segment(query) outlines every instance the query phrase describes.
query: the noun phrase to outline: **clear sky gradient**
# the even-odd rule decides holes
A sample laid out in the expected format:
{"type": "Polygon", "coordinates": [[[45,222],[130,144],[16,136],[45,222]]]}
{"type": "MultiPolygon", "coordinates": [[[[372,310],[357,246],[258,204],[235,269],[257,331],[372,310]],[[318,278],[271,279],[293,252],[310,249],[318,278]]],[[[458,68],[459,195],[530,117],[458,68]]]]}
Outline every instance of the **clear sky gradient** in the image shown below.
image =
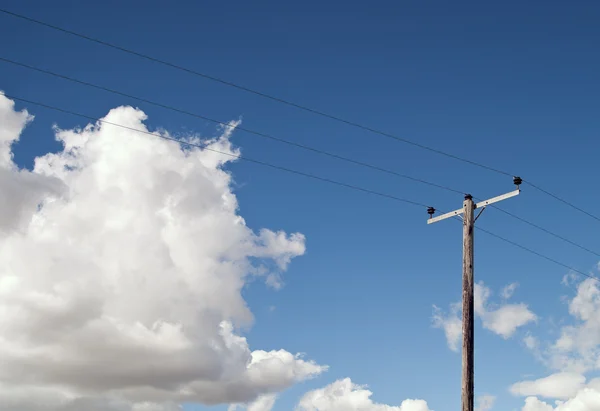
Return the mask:
{"type": "MultiPolygon", "coordinates": [[[[592,1],[482,2],[471,1],[281,2],[175,2],[106,0],[99,2],[4,0],[2,7],[323,111],[522,176],[596,214],[600,214],[598,183],[600,64],[600,3],[592,1]]],[[[234,176],[241,214],[251,228],[268,227],[306,235],[307,254],[294,260],[284,278],[285,286],[277,292],[256,281],[243,291],[256,320],[246,334],[252,348],[305,352],[308,357],[331,367],[327,373],[283,392],[273,410],[290,411],[305,392],[348,376],[357,384],[368,384],[377,402],[396,405],[406,398],[424,398],[435,411],[457,410],[460,402],[460,355],[449,350],[442,330],[432,327],[432,305],[445,309],[461,297],[461,227],[451,220],[428,226],[424,209],[238,161],[229,167],[234,176]]],[[[244,127],[323,149],[487,198],[513,190],[512,179],[287,106],[5,15],[0,13],[0,56],[37,66],[224,121],[242,118],[244,127]]],[[[575,292],[560,283],[567,270],[480,232],[476,241],[476,278],[494,291],[490,301],[501,305],[500,290],[509,283],[520,283],[512,300],[526,303],[540,319],[519,329],[507,340],[476,323],[476,393],[498,396],[494,410],[520,409],[524,399],[510,395],[508,386],[523,379],[543,377],[551,373],[524,346],[522,339],[530,332],[543,338],[556,338],[554,325],[568,317],[568,307],[560,298],[575,292]]],[[[244,155],[449,210],[461,207],[463,196],[356,166],[237,131],[232,139],[244,155]]],[[[136,105],[149,115],[148,124],[182,134],[192,131],[212,136],[216,127],[210,123],[0,62],[0,88],[7,93],[99,117],[119,105],[136,105]]],[[[504,208],[600,253],[597,231],[600,223],[524,185],[522,196],[502,202],[504,208]]],[[[585,272],[592,272],[599,258],[549,236],[491,209],[477,223],[485,228],[585,272]]],[[[37,116],[14,149],[17,165],[30,168],[34,157],[59,148],[50,131],[53,124],[66,128],[87,124],[81,119],[17,102],[37,116]]]]}

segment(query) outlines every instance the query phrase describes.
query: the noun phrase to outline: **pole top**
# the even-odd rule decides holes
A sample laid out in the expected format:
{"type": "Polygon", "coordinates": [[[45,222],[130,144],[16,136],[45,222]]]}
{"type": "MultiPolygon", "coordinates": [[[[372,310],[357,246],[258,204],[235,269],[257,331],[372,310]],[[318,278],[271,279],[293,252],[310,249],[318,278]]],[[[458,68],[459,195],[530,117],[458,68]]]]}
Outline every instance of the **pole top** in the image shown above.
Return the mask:
{"type": "Polygon", "coordinates": [[[473,198],[471,194],[466,194],[464,198],[466,199],[464,200],[472,200],[473,198]]]}

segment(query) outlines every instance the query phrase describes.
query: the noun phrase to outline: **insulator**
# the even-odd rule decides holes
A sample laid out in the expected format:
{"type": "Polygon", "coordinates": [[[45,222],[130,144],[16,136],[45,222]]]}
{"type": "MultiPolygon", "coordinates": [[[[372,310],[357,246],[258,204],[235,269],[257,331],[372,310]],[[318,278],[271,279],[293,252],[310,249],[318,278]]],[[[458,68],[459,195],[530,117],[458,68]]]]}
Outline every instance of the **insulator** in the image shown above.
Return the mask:
{"type": "Polygon", "coordinates": [[[520,186],[522,183],[522,179],[520,177],[516,176],[513,179],[513,181],[516,186],[520,186]]]}
{"type": "Polygon", "coordinates": [[[432,217],[435,212],[436,211],[434,207],[428,207],[427,213],[432,217]]]}

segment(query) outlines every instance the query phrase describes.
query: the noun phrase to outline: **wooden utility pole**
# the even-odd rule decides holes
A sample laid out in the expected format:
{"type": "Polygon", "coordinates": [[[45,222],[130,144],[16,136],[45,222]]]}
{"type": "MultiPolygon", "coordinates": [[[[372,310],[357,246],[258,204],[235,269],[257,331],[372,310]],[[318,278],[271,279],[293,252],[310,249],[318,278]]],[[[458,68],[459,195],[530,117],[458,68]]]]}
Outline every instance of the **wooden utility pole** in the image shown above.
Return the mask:
{"type": "Polygon", "coordinates": [[[463,227],[462,308],[462,388],[461,393],[462,411],[474,411],[474,405],[474,224],[486,207],[491,204],[513,197],[520,194],[520,185],[523,180],[519,177],[514,177],[513,182],[518,187],[514,191],[477,203],[473,203],[473,197],[469,194],[465,195],[463,208],[434,217],[435,211],[434,207],[429,207],[428,212],[430,217],[426,223],[430,224],[452,217],[460,218],[462,214],[463,227]],[[481,210],[477,216],[474,215],[477,208],[481,210]]]}
{"type": "Polygon", "coordinates": [[[463,206],[463,255],[462,288],[462,333],[463,339],[462,348],[463,352],[462,365],[462,411],[472,411],[474,406],[474,209],[475,205],[471,195],[466,195],[463,206]]]}

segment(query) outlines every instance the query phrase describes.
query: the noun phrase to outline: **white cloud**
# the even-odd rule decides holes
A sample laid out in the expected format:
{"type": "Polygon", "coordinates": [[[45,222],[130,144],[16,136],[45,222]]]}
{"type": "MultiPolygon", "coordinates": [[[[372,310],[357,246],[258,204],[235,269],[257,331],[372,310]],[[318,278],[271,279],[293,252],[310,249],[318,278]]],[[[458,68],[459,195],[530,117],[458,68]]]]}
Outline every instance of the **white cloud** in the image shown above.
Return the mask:
{"type": "Polygon", "coordinates": [[[11,148],[14,143],[18,142],[22,131],[34,118],[26,110],[14,111],[14,101],[7,99],[0,91],[0,187],[2,191],[0,198],[0,236],[9,231],[20,230],[45,197],[51,195],[57,195],[63,192],[65,188],[60,180],[30,172],[26,170],[18,170],[13,161],[13,156],[11,148]]]}
{"type": "Polygon", "coordinates": [[[569,303],[569,312],[572,317],[573,321],[562,327],[558,338],[551,344],[546,344],[540,348],[540,355],[545,363],[551,368],[561,371],[569,371],[583,374],[595,370],[600,370],[600,289],[597,281],[591,278],[580,282],[577,286],[577,293],[569,303]]]}
{"type": "Polygon", "coordinates": [[[504,299],[510,299],[513,295],[519,285],[516,281],[504,287],[501,292],[501,297],[504,299]]]}
{"type": "Polygon", "coordinates": [[[448,345],[451,350],[457,352],[459,349],[460,340],[462,335],[462,321],[459,317],[461,310],[460,303],[451,304],[450,311],[447,315],[438,307],[434,305],[433,318],[433,327],[443,329],[445,334],[448,345]]]}
{"type": "Polygon", "coordinates": [[[539,347],[539,342],[537,338],[529,334],[523,338],[523,341],[526,347],[531,350],[534,351],[539,347]]]}
{"type": "Polygon", "coordinates": [[[588,388],[585,388],[577,393],[575,397],[564,402],[560,401],[556,401],[555,407],[547,403],[542,401],[535,397],[530,397],[525,400],[525,404],[521,411],[596,411],[600,410],[600,391],[588,388]]]}
{"type": "Polygon", "coordinates": [[[244,410],[248,411],[271,411],[277,398],[276,394],[266,394],[260,396],[255,400],[247,405],[235,404],[228,407],[228,411],[233,411],[246,409],[244,410]]]}
{"type": "Polygon", "coordinates": [[[475,411],[490,411],[493,407],[495,403],[496,399],[496,397],[491,395],[482,395],[477,398],[476,404],[475,411]]]}
{"type": "Polygon", "coordinates": [[[415,400],[407,399],[397,406],[374,403],[371,398],[372,394],[366,387],[354,384],[349,377],[337,381],[323,388],[314,390],[307,393],[302,397],[297,407],[297,411],[431,411],[424,400],[415,400]]]}
{"type": "Polygon", "coordinates": [[[481,282],[475,285],[475,312],[481,317],[484,327],[490,330],[506,339],[511,337],[516,331],[520,327],[537,320],[537,316],[529,310],[528,306],[524,303],[514,304],[510,304],[506,303],[499,306],[491,306],[487,303],[491,294],[490,289],[481,282]]]}
{"type": "Polygon", "coordinates": [[[537,316],[530,310],[526,304],[521,303],[519,304],[506,304],[492,311],[488,311],[481,315],[483,322],[483,326],[506,339],[510,338],[516,331],[520,327],[537,320],[537,316]]]}
{"type": "MultiPolygon", "coordinates": [[[[569,313],[575,321],[561,327],[559,337],[553,342],[544,345],[536,338],[530,335],[524,340],[527,347],[531,349],[536,356],[551,368],[560,372],[534,381],[524,381],[513,385],[510,390],[515,395],[529,396],[526,400],[522,411],[600,411],[600,378],[593,379],[586,383],[585,373],[600,371],[600,289],[596,280],[587,279],[577,284],[577,293],[569,302],[569,313]],[[552,404],[544,401],[539,398],[558,399],[552,404]]],[[[569,286],[575,284],[576,278],[569,274],[563,278],[563,284],[569,286]]]]}
{"type": "Polygon", "coordinates": [[[19,386],[11,385],[0,385],[0,410],[31,411],[152,411],[182,411],[181,407],[174,403],[131,402],[111,395],[95,396],[75,396],[54,387],[44,387],[28,385],[19,386]]]}
{"type": "Polygon", "coordinates": [[[0,167],[14,169],[15,167],[13,162],[12,145],[19,140],[22,131],[28,123],[32,121],[34,117],[29,114],[27,110],[17,111],[14,109],[15,105],[14,101],[5,98],[1,91],[0,102],[0,167]]]}
{"type": "Polygon", "coordinates": [[[270,411],[274,405],[276,399],[276,395],[272,394],[266,394],[268,395],[263,395],[258,398],[247,407],[247,411],[270,411]]]}
{"type": "Polygon", "coordinates": [[[587,383],[587,388],[590,388],[596,390],[600,392],[600,378],[596,378],[591,380],[590,380],[588,384],[587,383]]]}
{"type": "Polygon", "coordinates": [[[580,275],[574,272],[570,272],[565,275],[564,275],[562,280],[561,283],[566,286],[568,286],[575,282],[579,281],[580,277],[580,275]]]}
{"type": "MultiPolygon", "coordinates": [[[[262,276],[276,286],[282,284],[280,275],[294,257],[304,254],[305,236],[268,230],[252,231],[238,213],[237,199],[230,187],[232,176],[222,168],[233,158],[197,148],[182,150],[179,144],[105,124],[89,125],[80,130],[56,130],[56,138],[64,144],[64,150],[37,158],[33,172],[18,170],[12,162],[10,149],[31,117],[27,112],[15,112],[11,101],[0,95],[0,210],[0,409],[41,410],[103,409],[137,411],[173,410],[181,402],[224,403],[246,403],[322,373],[327,368],[285,351],[251,351],[246,339],[237,334],[238,326],[249,326],[254,319],[240,292],[251,276],[262,276]]],[[[145,113],[128,106],[110,110],[105,120],[144,131],[145,113]]],[[[210,148],[229,153],[237,153],[228,140],[236,122],[207,143],[210,148]]]]}
{"type": "Polygon", "coordinates": [[[530,397],[525,400],[525,404],[523,408],[522,407],[522,411],[554,411],[554,408],[550,405],[542,401],[535,397],[530,397]]]}
{"type": "Polygon", "coordinates": [[[510,392],[514,395],[523,396],[539,396],[547,398],[552,398],[567,399],[574,396],[585,386],[586,379],[582,374],[564,372],[553,374],[547,377],[531,381],[524,381],[513,384],[510,388],[510,392]]]}
{"type": "MultiPolygon", "coordinates": [[[[474,285],[474,307],[475,313],[482,321],[483,327],[501,336],[506,339],[510,338],[516,331],[520,327],[537,320],[537,316],[523,303],[516,304],[508,303],[504,303],[500,305],[493,305],[489,303],[489,299],[492,293],[490,289],[481,282],[474,285]]],[[[458,346],[462,335],[461,312],[461,302],[451,304],[449,314],[445,313],[436,306],[434,306],[433,317],[433,327],[444,329],[449,348],[458,352],[458,346]]],[[[515,288],[516,284],[512,284],[504,288],[503,295],[511,294],[512,292],[507,293],[506,289],[515,288]]]]}

